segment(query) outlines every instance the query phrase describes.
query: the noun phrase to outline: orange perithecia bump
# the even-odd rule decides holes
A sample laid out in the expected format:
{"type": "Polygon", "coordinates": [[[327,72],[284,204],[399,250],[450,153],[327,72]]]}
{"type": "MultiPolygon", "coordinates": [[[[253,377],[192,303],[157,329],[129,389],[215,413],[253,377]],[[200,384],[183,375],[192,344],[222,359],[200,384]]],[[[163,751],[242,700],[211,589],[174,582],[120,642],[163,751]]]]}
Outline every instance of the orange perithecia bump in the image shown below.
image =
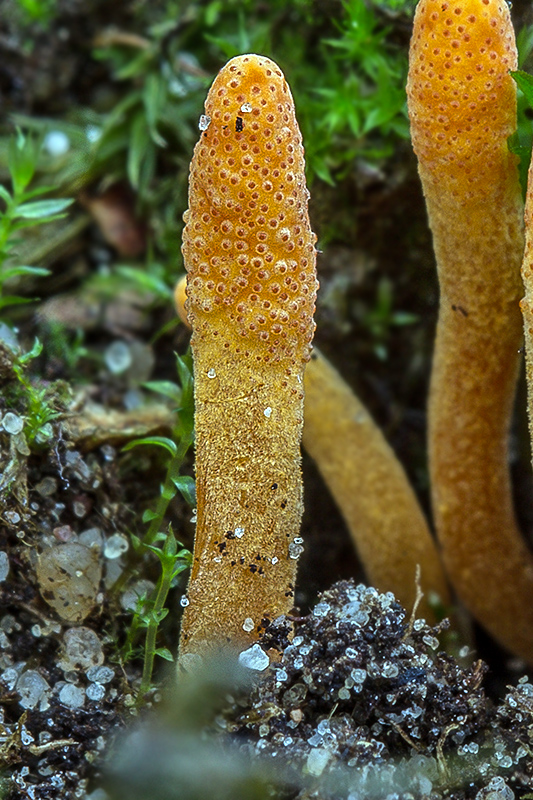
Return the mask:
{"type": "Polygon", "coordinates": [[[181,633],[180,661],[223,643],[240,650],[254,642],[267,622],[292,608],[297,558],[302,549],[299,529],[302,511],[300,444],[303,419],[303,369],[310,355],[317,284],[315,268],[315,237],[310,228],[302,142],[291,94],[280,68],[265,56],[245,55],[232,59],[219,73],[209,91],[190,170],[189,207],[184,216],[183,255],[188,276],[186,309],[192,330],[195,382],[197,524],[192,571],[181,633]]]}

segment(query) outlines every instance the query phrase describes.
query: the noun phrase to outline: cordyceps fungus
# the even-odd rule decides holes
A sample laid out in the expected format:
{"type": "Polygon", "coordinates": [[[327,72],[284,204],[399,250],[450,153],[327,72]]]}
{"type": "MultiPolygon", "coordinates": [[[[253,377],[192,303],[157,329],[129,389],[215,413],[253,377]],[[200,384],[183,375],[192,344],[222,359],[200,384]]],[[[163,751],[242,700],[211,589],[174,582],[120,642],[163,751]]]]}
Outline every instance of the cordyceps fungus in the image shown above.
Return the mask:
{"type": "Polygon", "coordinates": [[[438,551],[420,506],[403,468],[381,431],[359,399],[323,355],[316,348],[305,372],[305,404],[303,446],[315,461],[345,520],[370,583],[382,591],[392,591],[400,602],[412,610],[417,594],[416,573],[420,567],[420,584],[425,596],[419,609],[429,620],[435,615],[428,600],[435,594],[444,605],[449,602],[448,590],[438,551]]]}
{"type": "Polygon", "coordinates": [[[520,302],[520,266],[523,247],[522,206],[515,158],[506,143],[516,124],[515,85],[508,71],[516,67],[516,47],[506,0],[421,0],[416,11],[410,54],[408,102],[413,144],[418,160],[437,262],[441,297],[430,392],[429,413],[430,470],[434,516],[449,576],[463,602],[499,642],[533,663],[533,560],[517,527],[512,505],[508,458],[508,440],[521,341],[520,302]]]}
{"type": "Polygon", "coordinates": [[[533,455],[533,158],[529,166],[525,210],[525,247],[522,268],[522,276],[525,292],[524,296],[520,303],[523,318],[526,372],[528,403],[528,415],[531,446],[533,455]]]}
{"type": "MultiPolygon", "coordinates": [[[[382,591],[392,591],[400,602],[411,611],[417,598],[417,571],[420,567],[420,587],[425,595],[417,609],[428,619],[434,618],[434,607],[430,600],[437,597],[440,605],[449,605],[450,601],[446,580],[438,551],[419,503],[402,466],[369,412],[329,361],[315,346],[304,375],[304,424],[302,442],[304,448],[314,460],[345,521],[370,583],[382,591]]],[[[176,285],[174,298],[177,312],[183,323],[188,324],[184,307],[186,282],[183,277],[176,285]]]]}
{"type": "Polygon", "coordinates": [[[300,441],[303,419],[303,371],[310,354],[314,327],[313,316],[317,285],[315,266],[315,237],[309,226],[302,143],[290,90],[279,67],[265,56],[245,55],[232,59],[219,73],[209,91],[190,170],[188,211],[184,214],[183,253],[187,274],[187,314],[193,330],[191,343],[194,357],[197,507],[197,523],[192,571],[182,626],[180,660],[186,667],[187,657],[226,644],[241,650],[252,644],[268,621],[292,608],[297,558],[302,549],[299,534],[302,505],[300,441]]]}

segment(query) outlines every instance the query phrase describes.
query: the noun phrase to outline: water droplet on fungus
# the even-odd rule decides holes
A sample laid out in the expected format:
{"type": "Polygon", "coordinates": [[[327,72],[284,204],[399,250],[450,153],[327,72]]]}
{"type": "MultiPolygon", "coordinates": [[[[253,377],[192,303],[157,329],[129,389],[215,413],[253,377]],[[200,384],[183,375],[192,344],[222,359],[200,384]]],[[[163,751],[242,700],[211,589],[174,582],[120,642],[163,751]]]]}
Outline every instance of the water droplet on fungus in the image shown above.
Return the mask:
{"type": "Polygon", "coordinates": [[[208,129],[211,122],[211,117],[206,115],[202,114],[199,119],[198,126],[199,130],[203,132],[207,130],[208,129]]]}

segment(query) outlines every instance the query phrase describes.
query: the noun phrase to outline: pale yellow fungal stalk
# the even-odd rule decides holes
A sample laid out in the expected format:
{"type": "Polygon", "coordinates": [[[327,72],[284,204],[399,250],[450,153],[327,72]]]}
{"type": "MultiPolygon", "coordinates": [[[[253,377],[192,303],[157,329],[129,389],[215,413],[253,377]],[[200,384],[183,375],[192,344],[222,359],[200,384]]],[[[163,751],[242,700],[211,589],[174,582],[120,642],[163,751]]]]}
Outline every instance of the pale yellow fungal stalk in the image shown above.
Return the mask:
{"type": "Polygon", "coordinates": [[[316,348],[305,372],[305,404],[303,444],[316,463],[345,520],[370,583],[381,591],[392,591],[401,604],[410,610],[413,606],[417,591],[415,576],[419,566],[424,597],[418,611],[429,620],[435,617],[428,599],[437,596],[442,604],[450,603],[447,586],[438,551],[419,504],[400,463],[370,414],[326,358],[316,348]]]}

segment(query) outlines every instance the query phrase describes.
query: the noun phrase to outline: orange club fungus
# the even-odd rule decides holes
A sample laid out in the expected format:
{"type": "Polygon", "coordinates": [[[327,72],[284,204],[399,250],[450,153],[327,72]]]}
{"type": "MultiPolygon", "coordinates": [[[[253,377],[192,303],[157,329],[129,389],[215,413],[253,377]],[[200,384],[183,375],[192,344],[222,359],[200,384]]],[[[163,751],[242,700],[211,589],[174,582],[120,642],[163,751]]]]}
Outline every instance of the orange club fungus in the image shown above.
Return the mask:
{"type": "Polygon", "coordinates": [[[520,267],[524,243],[521,195],[515,156],[509,152],[507,140],[516,127],[516,89],[509,70],[516,69],[517,54],[508,5],[504,0],[420,0],[415,16],[407,90],[412,139],[426,202],[439,275],[440,305],[429,399],[429,454],[433,512],[448,575],[462,601],[500,643],[533,664],[533,559],[517,526],[513,508],[508,461],[508,442],[522,337],[519,303],[521,295],[520,267]]]}
{"type": "Polygon", "coordinates": [[[242,651],[252,645],[269,621],[292,608],[297,559],[303,548],[299,532],[302,509],[300,441],[303,421],[303,372],[310,355],[314,326],[313,315],[317,288],[315,242],[308,216],[302,140],[289,87],[277,65],[266,57],[251,54],[233,58],[219,73],[209,91],[189,174],[189,207],[184,216],[183,255],[188,275],[186,309],[193,332],[191,342],[194,357],[197,513],[193,563],[181,633],[180,664],[187,669],[188,658],[225,645],[242,651]]]}

